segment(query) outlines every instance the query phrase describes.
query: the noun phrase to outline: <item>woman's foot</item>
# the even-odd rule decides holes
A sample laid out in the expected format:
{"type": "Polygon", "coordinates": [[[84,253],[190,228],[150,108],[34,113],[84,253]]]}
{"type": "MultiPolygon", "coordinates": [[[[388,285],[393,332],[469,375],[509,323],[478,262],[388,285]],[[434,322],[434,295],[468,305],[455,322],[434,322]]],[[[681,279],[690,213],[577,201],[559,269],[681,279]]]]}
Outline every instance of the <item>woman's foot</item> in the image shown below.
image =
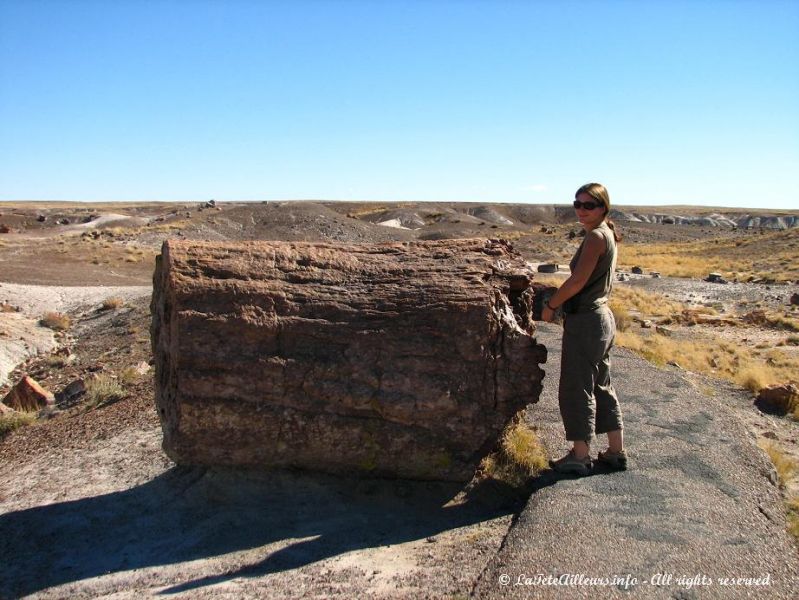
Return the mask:
{"type": "Polygon", "coordinates": [[[604,452],[598,452],[597,462],[601,463],[615,470],[627,470],[627,455],[625,450],[623,449],[618,452],[614,452],[609,449],[604,452]]]}
{"type": "Polygon", "coordinates": [[[588,475],[592,464],[590,456],[586,456],[582,458],[577,458],[573,449],[567,455],[557,460],[551,460],[549,465],[557,472],[567,474],[573,474],[581,476],[588,475]]]}

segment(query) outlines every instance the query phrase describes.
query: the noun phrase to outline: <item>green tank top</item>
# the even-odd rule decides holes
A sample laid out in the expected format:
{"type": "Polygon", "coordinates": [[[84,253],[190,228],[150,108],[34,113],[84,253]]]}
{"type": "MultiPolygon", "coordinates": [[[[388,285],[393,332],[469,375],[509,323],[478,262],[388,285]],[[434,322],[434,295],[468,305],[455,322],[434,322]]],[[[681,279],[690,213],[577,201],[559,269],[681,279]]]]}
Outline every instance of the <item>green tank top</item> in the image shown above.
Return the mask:
{"type": "MultiPolygon", "coordinates": [[[[614,233],[604,220],[594,231],[601,233],[606,243],[606,251],[599,259],[587,282],[581,291],[564,303],[564,310],[567,314],[572,313],[593,311],[607,303],[612,289],[617,256],[617,250],[614,233]]],[[[570,272],[574,271],[583,249],[585,238],[570,261],[570,272]]]]}

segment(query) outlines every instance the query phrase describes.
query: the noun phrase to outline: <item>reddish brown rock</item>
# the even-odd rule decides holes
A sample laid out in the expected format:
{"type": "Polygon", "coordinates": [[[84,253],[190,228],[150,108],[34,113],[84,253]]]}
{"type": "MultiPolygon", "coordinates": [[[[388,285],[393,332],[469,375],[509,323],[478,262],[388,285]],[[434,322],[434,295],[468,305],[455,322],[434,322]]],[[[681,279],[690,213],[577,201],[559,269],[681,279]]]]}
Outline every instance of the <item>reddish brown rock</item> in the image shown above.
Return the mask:
{"type": "Polygon", "coordinates": [[[755,401],[756,405],[761,411],[774,414],[784,415],[791,411],[799,401],[799,387],[789,383],[784,384],[775,384],[761,389],[755,401]]]}
{"type": "Polygon", "coordinates": [[[26,375],[15,385],[2,401],[3,404],[15,410],[22,411],[35,411],[53,405],[55,401],[53,394],[43,388],[34,380],[30,377],[26,375]]]}
{"type": "Polygon", "coordinates": [[[467,480],[512,417],[540,394],[546,350],[534,340],[532,273],[505,241],[446,240],[378,245],[350,245],[274,242],[230,243],[170,241],[164,244],[154,275],[152,339],[155,359],[156,401],[163,425],[165,451],[179,464],[277,466],[424,479],[467,480]]]}

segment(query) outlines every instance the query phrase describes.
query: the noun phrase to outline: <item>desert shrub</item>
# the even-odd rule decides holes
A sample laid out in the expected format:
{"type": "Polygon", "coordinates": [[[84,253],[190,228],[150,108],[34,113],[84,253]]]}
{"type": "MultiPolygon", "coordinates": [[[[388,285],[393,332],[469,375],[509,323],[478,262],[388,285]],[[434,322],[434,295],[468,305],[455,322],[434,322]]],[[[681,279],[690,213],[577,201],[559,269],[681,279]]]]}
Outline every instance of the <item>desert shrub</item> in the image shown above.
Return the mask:
{"type": "Polygon", "coordinates": [[[3,415],[0,415],[0,440],[13,431],[23,426],[29,425],[35,421],[37,417],[37,412],[15,412],[3,415]]]}
{"type": "Polygon", "coordinates": [[[61,368],[67,365],[68,361],[66,357],[54,354],[47,357],[45,361],[48,366],[54,368],[61,368]]]}
{"type": "Polygon", "coordinates": [[[88,406],[97,406],[122,399],[125,395],[124,389],[119,382],[109,375],[101,374],[86,383],[86,395],[88,406]]]}
{"type": "Polygon", "coordinates": [[[41,325],[57,331],[66,331],[71,325],[71,320],[68,316],[58,312],[46,312],[39,322],[41,325]]]}
{"type": "Polygon", "coordinates": [[[481,476],[496,479],[518,488],[524,486],[530,478],[547,468],[548,463],[545,451],[535,431],[525,424],[523,420],[519,419],[507,427],[503,433],[498,450],[492,453],[481,461],[480,470],[481,476]]]}
{"type": "Polygon", "coordinates": [[[740,371],[736,378],[736,382],[744,388],[756,393],[770,384],[767,370],[761,365],[751,365],[740,371]]]}
{"type": "Polygon", "coordinates": [[[130,366],[123,369],[119,376],[119,380],[121,381],[123,385],[129,385],[133,384],[142,378],[142,374],[135,366],[130,366]]]}
{"type": "Polygon", "coordinates": [[[109,297],[103,301],[102,306],[102,310],[108,310],[117,309],[123,306],[125,303],[124,299],[117,297],[109,297]]]}
{"type": "Polygon", "coordinates": [[[537,473],[546,468],[548,463],[544,449],[541,444],[535,431],[521,421],[508,428],[505,432],[502,439],[502,449],[505,456],[513,463],[518,465],[531,474],[537,473]]]}

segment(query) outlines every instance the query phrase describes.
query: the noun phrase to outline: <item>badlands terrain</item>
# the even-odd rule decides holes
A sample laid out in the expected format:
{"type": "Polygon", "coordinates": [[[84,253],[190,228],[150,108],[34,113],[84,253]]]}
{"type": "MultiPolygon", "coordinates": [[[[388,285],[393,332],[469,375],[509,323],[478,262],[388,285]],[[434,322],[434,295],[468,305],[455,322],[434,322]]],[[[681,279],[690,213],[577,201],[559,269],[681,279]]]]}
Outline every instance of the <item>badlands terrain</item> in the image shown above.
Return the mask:
{"type": "MultiPolygon", "coordinates": [[[[0,535],[12,521],[36,527],[42,519],[57,523],[20,552],[24,563],[43,561],[37,569],[16,563],[0,581],[0,597],[138,597],[142,594],[170,593],[185,597],[261,597],[264,591],[252,582],[268,577],[281,597],[395,597],[463,597],[475,592],[475,580],[500,548],[536,482],[514,488],[499,480],[462,489],[446,484],[387,481],[345,481],[294,473],[272,475],[176,469],[160,449],[160,427],[154,404],[149,305],[154,261],[164,239],[380,242],[475,237],[508,239],[533,269],[544,263],[559,265],[558,272],[537,277],[554,286],[566,276],[567,263],[582,238],[570,206],[449,203],[285,202],[191,203],[0,203],[0,399],[26,374],[57,396],[55,406],[21,420],[4,415],[0,432],[0,535]],[[126,519],[127,506],[136,529],[160,539],[140,539],[133,527],[121,527],[122,539],[102,525],[126,519]],[[230,535],[230,531],[249,528],[272,533],[252,540],[230,535]],[[354,513],[361,516],[349,536],[334,526],[354,513]],[[109,384],[110,394],[80,388],[99,379],[109,384]],[[43,551],[44,540],[76,553],[43,551]],[[192,528],[187,519],[204,523],[204,533],[192,528]],[[235,506],[237,510],[213,512],[210,506],[235,506]]],[[[799,289],[799,212],[675,207],[619,207],[612,215],[623,235],[614,307],[620,330],[618,344],[694,382],[698,401],[713,399],[741,423],[775,465],[789,525],[799,536],[797,480],[799,425],[791,413],[755,404],[756,393],[771,384],[799,383],[799,306],[790,302],[799,289]],[[715,272],[725,283],[704,281],[715,272]]],[[[0,538],[3,557],[15,552],[0,538]]]]}

